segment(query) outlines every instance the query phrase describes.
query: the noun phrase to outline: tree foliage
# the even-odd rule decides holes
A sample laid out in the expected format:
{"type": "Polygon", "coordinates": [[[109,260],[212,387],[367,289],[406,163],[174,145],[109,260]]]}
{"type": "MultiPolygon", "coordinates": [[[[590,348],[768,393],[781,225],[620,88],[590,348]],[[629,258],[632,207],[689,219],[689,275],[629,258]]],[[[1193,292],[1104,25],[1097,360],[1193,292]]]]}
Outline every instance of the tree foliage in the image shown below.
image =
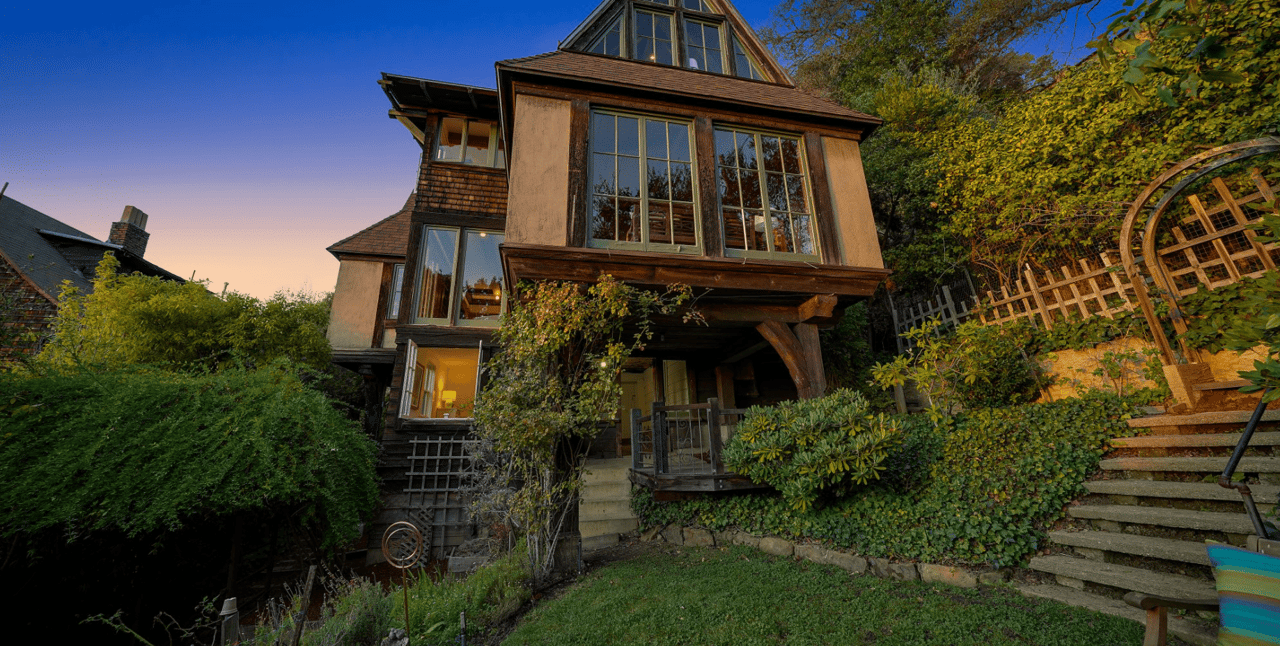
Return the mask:
{"type": "Polygon", "coordinates": [[[489,380],[478,399],[474,415],[478,440],[473,455],[478,456],[482,469],[476,510],[481,513],[501,513],[528,537],[537,576],[546,576],[554,563],[554,548],[566,511],[580,487],[581,457],[586,445],[598,431],[598,422],[616,417],[622,389],[617,378],[632,351],[642,348],[651,336],[650,317],[675,314],[691,298],[688,286],[674,286],[662,295],[629,286],[603,275],[597,283],[588,287],[568,282],[543,282],[521,285],[519,296],[493,337],[501,350],[484,366],[489,380]]]}
{"type": "Polygon", "coordinates": [[[329,346],[325,336],[329,313],[328,300],[283,291],[266,301],[233,292],[219,295],[209,292],[204,281],[179,283],[141,274],[120,275],[118,261],[107,253],[98,267],[91,292],[86,294],[69,285],[64,286],[54,327],[54,336],[37,358],[37,363],[50,367],[89,366],[111,369],[138,364],[214,368],[239,361],[261,366],[283,357],[321,369],[328,365],[329,346]]]}
{"type": "Polygon", "coordinates": [[[7,484],[0,494],[0,534],[9,537],[17,533],[33,534],[47,528],[61,528],[71,540],[98,530],[120,530],[130,536],[175,530],[194,519],[260,509],[301,512],[322,534],[328,546],[354,537],[359,522],[375,506],[378,496],[374,446],[359,430],[289,370],[274,368],[251,371],[232,369],[210,376],[136,369],[39,375],[0,375],[0,479],[7,484]]]}

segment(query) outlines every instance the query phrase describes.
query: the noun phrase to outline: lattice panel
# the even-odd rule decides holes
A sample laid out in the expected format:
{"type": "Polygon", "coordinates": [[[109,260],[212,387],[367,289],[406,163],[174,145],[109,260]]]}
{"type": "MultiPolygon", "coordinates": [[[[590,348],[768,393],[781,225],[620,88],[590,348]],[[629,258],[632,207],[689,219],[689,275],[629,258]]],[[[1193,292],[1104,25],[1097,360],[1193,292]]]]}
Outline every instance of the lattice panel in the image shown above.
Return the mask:
{"type": "Polygon", "coordinates": [[[1274,190],[1257,168],[1251,168],[1248,181],[1234,191],[1221,177],[1211,180],[1212,196],[1190,195],[1186,198],[1191,213],[1184,216],[1170,229],[1176,243],[1158,250],[1160,265],[1179,296],[1190,294],[1203,286],[1211,289],[1231,284],[1245,277],[1257,277],[1266,271],[1275,268],[1280,252],[1280,244],[1258,242],[1254,231],[1245,227],[1261,218],[1262,210],[1247,207],[1251,204],[1275,200],[1274,190]],[[1235,193],[1249,191],[1240,198],[1235,193]]]}
{"type": "Polygon", "coordinates": [[[408,481],[405,492],[411,494],[411,504],[433,511],[429,518],[431,526],[431,548],[437,559],[446,556],[448,549],[460,545],[470,537],[472,524],[463,501],[461,492],[467,475],[471,469],[471,461],[466,449],[467,433],[462,433],[416,435],[410,439],[412,450],[409,460],[408,481]]]}
{"type": "Polygon", "coordinates": [[[1118,270],[1117,252],[1112,251],[1100,254],[1098,260],[1081,259],[1077,261],[1078,267],[1063,266],[1056,270],[1033,271],[1028,267],[1021,278],[1014,283],[1013,292],[1002,286],[1000,295],[987,291],[988,310],[981,314],[981,320],[987,324],[1002,323],[1026,317],[1047,330],[1062,321],[1099,316],[1113,318],[1116,314],[1134,309],[1136,305],[1131,295],[1132,289],[1125,274],[1118,270]]]}

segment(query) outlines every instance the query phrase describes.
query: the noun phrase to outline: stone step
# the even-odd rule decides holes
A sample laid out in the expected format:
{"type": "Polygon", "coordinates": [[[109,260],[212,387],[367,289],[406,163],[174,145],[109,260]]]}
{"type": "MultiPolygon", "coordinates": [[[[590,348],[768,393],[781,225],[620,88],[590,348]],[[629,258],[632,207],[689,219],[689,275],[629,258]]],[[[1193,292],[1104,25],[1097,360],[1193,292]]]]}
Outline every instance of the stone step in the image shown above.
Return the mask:
{"type": "MultiPolygon", "coordinates": [[[[1153,428],[1213,424],[1247,424],[1252,415],[1252,410],[1241,411],[1204,412],[1200,413],[1177,415],[1164,414],[1147,417],[1133,418],[1126,421],[1131,428],[1153,428]]],[[[1265,422],[1280,421],[1280,409],[1264,411],[1261,421],[1265,422]]]]}
{"type": "MultiPolygon", "coordinates": [[[[1117,438],[1111,441],[1113,448],[1188,448],[1211,447],[1235,447],[1244,433],[1210,433],[1206,434],[1172,435],[1174,434],[1152,435],[1124,438],[1117,438]]],[[[1249,447],[1272,446],[1280,445],[1280,432],[1268,431],[1257,431],[1250,439],[1249,447]]]]}
{"type": "Polygon", "coordinates": [[[1174,598],[1199,599],[1216,597],[1216,590],[1212,582],[1179,575],[1160,573],[1138,568],[1067,556],[1038,556],[1031,559],[1028,568],[1079,581],[1089,582],[1127,591],[1134,591],[1174,598]]]}
{"type": "Polygon", "coordinates": [[[631,465],[630,457],[612,459],[596,460],[588,460],[585,465],[583,480],[586,485],[605,482],[624,482],[628,481],[627,475],[631,465]]]}
{"type": "Polygon", "coordinates": [[[582,538],[582,552],[589,552],[613,546],[619,543],[619,533],[607,533],[601,535],[582,538]]]}
{"type": "Polygon", "coordinates": [[[579,532],[584,537],[597,536],[610,533],[616,534],[634,532],[638,527],[638,520],[634,518],[630,519],[596,520],[587,521],[579,519],[579,532]]]}
{"type": "Polygon", "coordinates": [[[1067,514],[1073,518],[1095,520],[1106,520],[1122,523],[1148,525],[1191,530],[1224,532],[1230,534],[1253,534],[1252,524],[1243,512],[1239,513],[1204,512],[1167,508],[1124,505],[1078,505],[1067,508],[1067,514]]]}
{"type": "MultiPolygon", "coordinates": [[[[1115,458],[1101,460],[1100,467],[1104,470],[1115,471],[1221,473],[1226,466],[1228,459],[1227,455],[1217,457],[1207,457],[1115,458]]],[[[1280,457],[1243,457],[1237,467],[1236,473],[1264,473],[1269,474],[1280,473],[1280,457]]]]}
{"type": "Polygon", "coordinates": [[[631,491],[631,483],[626,479],[614,482],[600,482],[587,484],[583,487],[582,494],[583,499],[594,499],[630,497],[631,491]]]}
{"type": "MultiPolygon", "coordinates": [[[[1161,481],[1133,480],[1101,480],[1085,482],[1084,485],[1091,493],[1140,497],[1231,502],[1241,502],[1240,494],[1236,490],[1224,488],[1215,483],[1192,483],[1161,481]]],[[[1255,502],[1262,504],[1274,503],[1280,495],[1280,486],[1272,485],[1249,485],[1255,502]]]]}
{"type": "Polygon", "coordinates": [[[1087,531],[1052,531],[1048,535],[1051,542],[1060,545],[1091,550],[1097,550],[1209,566],[1210,564],[1204,544],[1200,543],[1111,532],[1087,531]]]}
{"type": "MultiPolygon", "coordinates": [[[[1145,612],[1118,600],[1063,586],[1050,584],[1018,585],[1018,590],[1025,596],[1051,600],[1105,614],[1129,619],[1145,626],[1145,612]]],[[[1169,634],[1196,646],[1213,646],[1217,641],[1217,629],[1213,626],[1198,624],[1176,616],[1170,615],[1167,623],[1169,634]]]]}
{"type": "Polygon", "coordinates": [[[580,519],[584,521],[595,520],[626,519],[633,519],[637,517],[631,511],[629,498],[617,499],[585,500],[580,502],[579,513],[580,519]]]}

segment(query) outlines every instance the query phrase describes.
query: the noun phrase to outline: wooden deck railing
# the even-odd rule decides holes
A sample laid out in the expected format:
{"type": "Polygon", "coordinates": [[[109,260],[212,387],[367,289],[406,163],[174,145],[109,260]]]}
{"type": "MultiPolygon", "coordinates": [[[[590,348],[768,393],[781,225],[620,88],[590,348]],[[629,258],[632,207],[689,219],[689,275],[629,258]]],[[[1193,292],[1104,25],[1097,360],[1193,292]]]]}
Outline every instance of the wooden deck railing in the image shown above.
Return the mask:
{"type": "Polygon", "coordinates": [[[726,473],[723,461],[723,446],[732,436],[745,409],[724,409],[719,407],[717,400],[713,398],[702,404],[666,405],[662,402],[654,402],[649,415],[643,415],[639,409],[632,409],[630,416],[631,425],[633,469],[650,471],[657,476],[671,474],[690,475],[726,473]]]}

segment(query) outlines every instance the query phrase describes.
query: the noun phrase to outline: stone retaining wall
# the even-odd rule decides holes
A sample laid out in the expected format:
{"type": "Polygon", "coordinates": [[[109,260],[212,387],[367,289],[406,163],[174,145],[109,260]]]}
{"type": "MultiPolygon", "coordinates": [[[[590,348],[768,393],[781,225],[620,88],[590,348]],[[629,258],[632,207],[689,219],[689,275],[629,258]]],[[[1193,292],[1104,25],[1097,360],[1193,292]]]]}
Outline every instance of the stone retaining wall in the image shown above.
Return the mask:
{"type": "Polygon", "coordinates": [[[752,547],[772,555],[806,560],[817,564],[834,566],[856,575],[868,574],[882,578],[904,581],[920,581],[946,584],[970,588],[980,585],[997,585],[1008,581],[1008,570],[992,570],[975,572],[959,567],[934,564],[894,562],[887,559],[864,557],[831,549],[815,544],[798,543],[774,536],[759,537],[737,530],[714,532],[700,528],[670,525],[650,529],[641,535],[640,541],[661,541],[678,545],[709,547],[735,545],[752,547]]]}

